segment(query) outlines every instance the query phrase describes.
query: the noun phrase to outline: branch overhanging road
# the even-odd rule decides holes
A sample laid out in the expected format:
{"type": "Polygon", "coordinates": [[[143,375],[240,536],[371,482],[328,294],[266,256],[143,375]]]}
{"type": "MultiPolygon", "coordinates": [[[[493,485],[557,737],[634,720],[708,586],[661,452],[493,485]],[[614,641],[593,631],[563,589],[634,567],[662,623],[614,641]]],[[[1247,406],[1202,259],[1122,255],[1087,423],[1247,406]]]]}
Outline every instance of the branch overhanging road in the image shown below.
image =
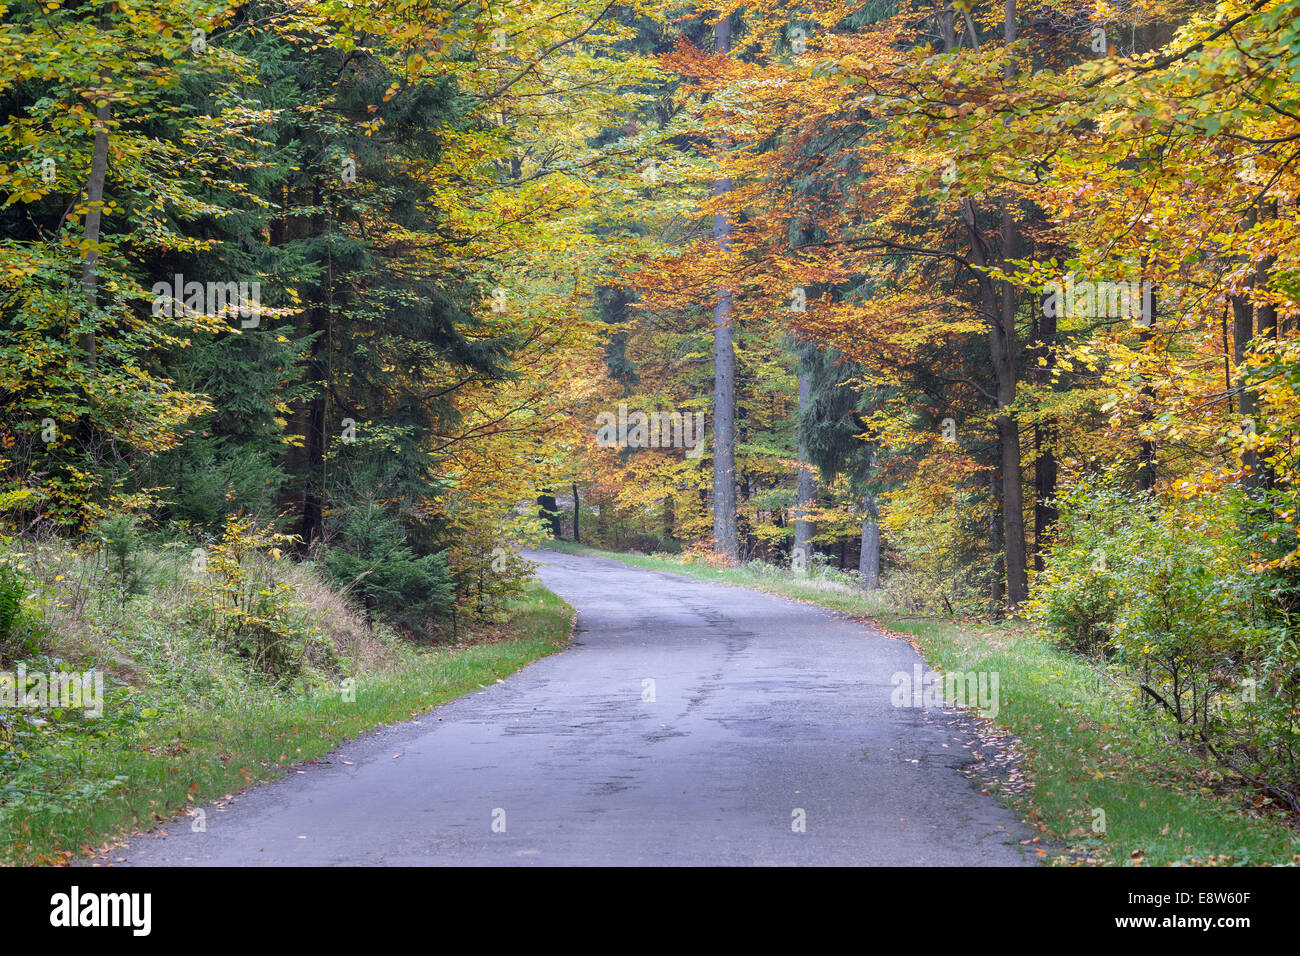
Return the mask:
{"type": "Polygon", "coordinates": [[[609,560],[539,551],[539,579],[579,610],[574,647],[418,718],[354,740],[305,771],[245,793],[224,809],[206,811],[206,832],[193,832],[183,816],[163,835],[141,837],[115,854],[136,865],[1012,865],[1031,863],[1018,842],[1035,834],[960,771],[971,759],[965,725],[950,712],[891,706],[892,676],[920,662],[912,647],[824,609],[757,592],[634,568],[609,560]]]}

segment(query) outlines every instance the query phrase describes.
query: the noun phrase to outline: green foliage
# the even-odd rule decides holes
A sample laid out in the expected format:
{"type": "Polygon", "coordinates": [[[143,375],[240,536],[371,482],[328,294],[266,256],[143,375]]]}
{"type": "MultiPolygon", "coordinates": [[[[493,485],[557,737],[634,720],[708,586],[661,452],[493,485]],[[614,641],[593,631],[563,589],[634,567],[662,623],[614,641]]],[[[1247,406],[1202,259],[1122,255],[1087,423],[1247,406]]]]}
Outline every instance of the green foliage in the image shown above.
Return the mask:
{"type": "Polygon", "coordinates": [[[1138,522],[1150,524],[1155,512],[1155,503],[1149,496],[1133,494],[1107,485],[1076,484],[1057,501],[1059,516],[1054,532],[1054,546],[1034,584],[1033,601],[1026,609],[1030,617],[1046,625],[1068,648],[1087,653],[1106,653],[1122,600],[1118,586],[1118,578],[1137,545],[1138,522]]]}
{"type": "Polygon", "coordinates": [[[454,600],[453,584],[443,553],[418,556],[408,543],[401,523],[374,500],[367,500],[345,512],[335,543],[326,550],[325,566],[331,578],[347,592],[361,595],[368,612],[408,630],[417,631],[449,610],[454,600]]]}
{"type": "Polygon", "coordinates": [[[1073,649],[1096,650],[1115,655],[1120,662],[1144,671],[1154,667],[1179,684],[1185,679],[1204,683],[1219,661],[1248,650],[1259,637],[1258,614],[1267,598],[1260,592],[1261,578],[1247,569],[1247,558],[1240,544],[1231,510],[1195,507],[1185,502],[1165,502],[1143,493],[1128,491],[1110,482],[1079,483],[1058,501],[1061,514],[1053,548],[1037,581],[1031,614],[1058,634],[1073,649]]]}
{"type": "Polygon", "coordinates": [[[1278,571],[1266,571],[1253,564],[1247,536],[1238,533],[1243,517],[1243,499],[1167,500],[1125,490],[1110,480],[1077,483],[1061,500],[1055,546],[1036,582],[1028,612],[1070,647],[1107,655],[1121,667],[1134,691],[1134,701],[1149,717],[1172,727],[1171,739],[1194,744],[1262,789],[1296,808],[1300,801],[1300,752],[1295,715],[1300,711],[1300,653],[1293,615],[1295,587],[1278,571]]]}
{"type": "Polygon", "coordinates": [[[104,555],[107,569],[110,573],[119,597],[124,601],[128,595],[142,591],[142,583],[135,555],[139,534],[139,519],[134,515],[118,514],[102,520],[95,529],[95,539],[104,555]]]}
{"type": "Polygon", "coordinates": [[[894,567],[887,576],[887,585],[909,609],[925,613],[978,614],[988,609],[988,574],[995,558],[980,533],[981,518],[987,527],[987,492],[971,483],[952,492],[937,481],[913,481],[887,494],[882,523],[892,547],[894,567]]]}
{"type": "Polygon", "coordinates": [[[522,599],[511,603],[507,640],[469,646],[416,652],[387,626],[368,628],[355,608],[324,581],[314,565],[275,558],[276,545],[288,542],[256,525],[232,532],[208,557],[248,544],[239,561],[249,580],[259,565],[304,609],[303,626],[317,630],[331,646],[312,643],[293,681],[267,679],[235,643],[217,643],[209,626],[194,626],[210,619],[211,566],[194,562],[190,542],[156,548],[143,541],[132,551],[146,589],[124,600],[97,601],[105,574],[102,555],[52,535],[0,543],[0,567],[16,571],[26,595],[20,601],[29,630],[40,627],[42,648],[19,652],[29,672],[98,669],[106,676],[103,714],[92,718],[78,708],[0,708],[0,864],[58,862],[109,835],[249,785],[281,775],[287,764],[320,756],[350,736],[469,691],[556,649],[567,637],[572,610],[533,582],[522,599]],[[354,677],[356,695],[340,695],[340,680],[354,677]]]}
{"type": "Polygon", "coordinates": [[[197,599],[196,622],[222,647],[247,660],[256,672],[282,684],[298,675],[310,653],[329,653],[310,615],[310,609],[298,602],[293,587],[274,572],[274,565],[283,558],[281,547],[292,539],[257,526],[252,518],[231,516],[222,539],[208,550],[203,568],[192,585],[197,599]]]}
{"type": "Polygon", "coordinates": [[[0,560],[0,665],[29,655],[35,651],[37,645],[36,630],[24,611],[23,602],[27,592],[28,582],[20,567],[13,560],[0,560]]]}

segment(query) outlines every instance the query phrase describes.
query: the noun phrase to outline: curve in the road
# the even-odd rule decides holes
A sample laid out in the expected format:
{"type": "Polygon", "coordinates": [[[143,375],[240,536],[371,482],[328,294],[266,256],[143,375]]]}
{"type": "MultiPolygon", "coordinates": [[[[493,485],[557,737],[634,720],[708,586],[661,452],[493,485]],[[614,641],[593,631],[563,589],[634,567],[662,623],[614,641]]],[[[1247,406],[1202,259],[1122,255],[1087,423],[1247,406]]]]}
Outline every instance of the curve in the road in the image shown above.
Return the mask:
{"type": "Polygon", "coordinates": [[[205,833],[179,823],[168,834],[138,838],[120,854],[136,865],[800,865],[1013,865],[1030,863],[1018,843],[1034,834],[964,774],[970,738],[949,712],[892,706],[895,673],[912,673],[920,659],[912,647],[829,611],[762,593],[633,568],[616,561],[547,552],[535,554],[540,581],[578,608],[578,627],[573,648],[533,664],[504,681],[408,722],[357,739],[302,773],[250,791],[207,817],[205,833]]]}

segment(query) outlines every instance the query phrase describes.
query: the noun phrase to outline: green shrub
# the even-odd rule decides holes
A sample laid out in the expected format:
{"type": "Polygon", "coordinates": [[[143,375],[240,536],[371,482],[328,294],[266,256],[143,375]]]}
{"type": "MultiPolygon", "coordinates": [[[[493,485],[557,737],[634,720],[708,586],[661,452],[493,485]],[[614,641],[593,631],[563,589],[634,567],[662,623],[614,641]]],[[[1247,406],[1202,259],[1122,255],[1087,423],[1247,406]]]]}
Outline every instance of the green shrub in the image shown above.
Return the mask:
{"type": "Polygon", "coordinates": [[[28,584],[25,575],[17,565],[8,560],[0,560],[0,663],[6,663],[29,656],[38,650],[37,629],[24,612],[23,602],[27,594],[28,584]]]}
{"type": "Polygon", "coordinates": [[[1300,656],[1292,613],[1296,589],[1285,573],[1267,569],[1260,560],[1259,537],[1273,542],[1280,531],[1256,501],[1247,506],[1229,494],[1191,499],[1162,499],[1103,480],[1075,485],[1059,501],[1060,515],[1053,548],[1035,581],[1027,612],[1073,650],[1105,654],[1123,667],[1141,710],[1171,730],[1170,738],[1194,745],[1263,790],[1300,810],[1300,745],[1296,725],[1300,709],[1300,656]]]}
{"type": "Polygon", "coordinates": [[[292,539],[259,527],[252,518],[232,515],[222,539],[207,550],[193,586],[196,596],[197,623],[214,638],[217,645],[246,659],[256,671],[283,684],[298,676],[310,655],[329,657],[333,653],[311,620],[311,610],[296,602],[294,589],[276,574],[275,567],[283,558],[281,547],[292,539]]]}
{"type": "Polygon", "coordinates": [[[263,516],[273,514],[275,494],[285,483],[284,471],[269,452],[249,445],[228,444],[217,439],[192,437],[181,447],[159,458],[157,467],[159,483],[174,484],[168,491],[167,514],[172,522],[192,527],[212,536],[220,533],[229,514],[243,513],[263,516]]]}
{"type": "Polygon", "coordinates": [[[1113,628],[1123,600],[1120,590],[1120,573],[1129,557],[1141,549],[1141,532],[1151,522],[1156,507],[1149,496],[1130,494],[1104,483],[1090,484],[1077,484],[1058,500],[1059,517],[1053,532],[1053,547],[1045,558],[1043,571],[1036,576],[1029,611],[1031,617],[1043,624],[1069,649],[1087,653],[1110,653],[1113,628]]]}
{"type": "Polygon", "coordinates": [[[141,593],[145,590],[136,557],[139,535],[138,520],[134,515],[120,514],[103,519],[95,528],[94,536],[105,558],[105,568],[119,597],[124,602],[129,595],[141,593]]]}
{"type": "Polygon", "coordinates": [[[989,611],[992,579],[1002,574],[998,568],[999,556],[988,547],[987,525],[981,526],[992,504],[987,497],[987,491],[971,484],[959,485],[952,494],[936,494],[937,483],[916,480],[882,497],[881,530],[889,545],[885,574],[885,585],[903,607],[913,612],[976,615],[989,611]]]}
{"type": "Polygon", "coordinates": [[[417,631],[433,619],[447,613],[454,601],[454,586],[443,553],[418,556],[408,543],[402,524],[374,501],[367,501],[345,513],[334,545],[326,549],[324,563],[329,576],[340,586],[361,598],[369,615],[374,615],[408,630],[417,631]]]}

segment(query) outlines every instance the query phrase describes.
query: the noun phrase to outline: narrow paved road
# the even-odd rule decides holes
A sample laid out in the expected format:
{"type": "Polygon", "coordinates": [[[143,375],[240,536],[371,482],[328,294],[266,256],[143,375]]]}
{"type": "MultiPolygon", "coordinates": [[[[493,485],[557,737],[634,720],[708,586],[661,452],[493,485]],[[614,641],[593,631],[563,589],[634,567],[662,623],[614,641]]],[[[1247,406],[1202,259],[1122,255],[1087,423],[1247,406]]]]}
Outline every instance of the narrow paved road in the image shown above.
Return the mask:
{"type": "Polygon", "coordinates": [[[142,837],[112,855],[143,865],[587,865],[840,864],[1011,865],[1029,863],[1017,841],[1033,834],[958,769],[971,760],[966,736],[949,714],[891,706],[892,674],[911,671],[918,658],[911,647],[821,609],[754,592],[637,569],[613,561],[543,552],[538,577],[579,610],[575,647],[420,718],[356,740],[320,763],[243,795],[224,810],[208,809],[204,834],[178,820],[166,836],[142,837]]]}

